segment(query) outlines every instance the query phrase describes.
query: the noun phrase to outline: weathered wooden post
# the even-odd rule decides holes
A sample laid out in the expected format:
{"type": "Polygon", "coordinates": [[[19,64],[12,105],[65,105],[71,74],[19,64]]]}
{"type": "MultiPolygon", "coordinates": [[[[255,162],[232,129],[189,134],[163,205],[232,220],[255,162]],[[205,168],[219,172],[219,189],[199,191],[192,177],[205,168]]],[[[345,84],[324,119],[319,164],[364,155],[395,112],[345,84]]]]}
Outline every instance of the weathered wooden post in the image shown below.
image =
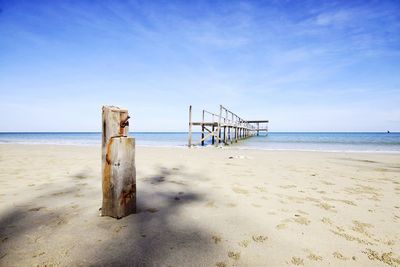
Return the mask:
{"type": "Polygon", "coordinates": [[[205,128],[204,124],[205,114],[205,110],[203,110],[202,115],[202,129],[201,138],[202,142],[201,140],[201,145],[204,146],[204,136],[205,135],[204,131],[205,133],[204,128],[205,128]]]}
{"type": "Polygon", "coordinates": [[[222,105],[220,105],[219,119],[218,120],[217,131],[218,139],[216,143],[216,147],[220,142],[221,144],[221,125],[222,109],[222,105]]]}
{"type": "Polygon", "coordinates": [[[102,181],[103,199],[101,212],[102,216],[110,216],[116,218],[120,218],[136,212],[136,180],[135,157],[135,138],[128,137],[129,125],[128,118],[129,120],[128,110],[112,106],[103,106],[102,111],[102,181]]]}
{"type": "MultiPolygon", "coordinates": [[[[224,144],[227,145],[228,143],[227,128],[229,129],[229,126],[225,126],[224,129],[224,144]]],[[[229,125],[228,112],[227,108],[226,110],[225,108],[225,123],[223,124],[228,125],[229,125]]]]}

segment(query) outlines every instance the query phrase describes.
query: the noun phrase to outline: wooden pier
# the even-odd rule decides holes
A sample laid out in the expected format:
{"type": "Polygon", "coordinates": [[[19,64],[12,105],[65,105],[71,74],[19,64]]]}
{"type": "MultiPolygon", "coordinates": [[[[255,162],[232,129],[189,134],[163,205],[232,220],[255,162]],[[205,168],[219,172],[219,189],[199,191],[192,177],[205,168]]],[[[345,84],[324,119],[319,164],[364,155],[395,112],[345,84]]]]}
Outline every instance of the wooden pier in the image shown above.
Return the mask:
{"type": "Polygon", "coordinates": [[[217,146],[221,144],[230,145],[228,144],[236,143],[240,140],[256,135],[258,136],[262,132],[268,133],[268,120],[245,120],[221,105],[220,106],[219,114],[213,113],[206,110],[202,110],[202,120],[198,122],[194,122],[192,119],[192,106],[189,107],[189,123],[188,146],[200,145],[205,146],[205,141],[211,139],[211,144],[217,146]],[[201,138],[199,142],[193,143],[192,136],[193,138],[193,126],[201,126],[201,138]]]}

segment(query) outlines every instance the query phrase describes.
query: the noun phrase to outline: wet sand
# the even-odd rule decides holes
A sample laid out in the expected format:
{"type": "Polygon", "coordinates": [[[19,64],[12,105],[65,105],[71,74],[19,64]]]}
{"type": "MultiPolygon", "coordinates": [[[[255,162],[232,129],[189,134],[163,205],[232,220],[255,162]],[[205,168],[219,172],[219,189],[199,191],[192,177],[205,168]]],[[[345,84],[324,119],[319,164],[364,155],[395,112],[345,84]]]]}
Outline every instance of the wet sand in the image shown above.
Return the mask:
{"type": "Polygon", "coordinates": [[[138,213],[119,220],[99,216],[101,194],[100,148],[94,147],[27,145],[0,145],[0,266],[260,266],[400,266],[400,154],[374,154],[238,150],[233,148],[216,149],[150,148],[139,147],[136,152],[138,213]]]}

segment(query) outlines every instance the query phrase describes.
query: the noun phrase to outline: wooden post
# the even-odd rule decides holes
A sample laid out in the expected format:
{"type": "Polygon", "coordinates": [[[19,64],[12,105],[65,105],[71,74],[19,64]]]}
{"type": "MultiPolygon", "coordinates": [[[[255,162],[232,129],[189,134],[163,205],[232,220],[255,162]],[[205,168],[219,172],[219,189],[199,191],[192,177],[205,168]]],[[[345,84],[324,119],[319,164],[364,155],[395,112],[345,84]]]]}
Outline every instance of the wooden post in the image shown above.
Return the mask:
{"type": "Polygon", "coordinates": [[[238,137],[238,132],[237,134],[238,129],[239,128],[235,127],[235,143],[237,143],[238,137]]]}
{"type": "MultiPolygon", "coordinates": [[[[216,136],[212,135],[212,145],[214,145],[215,141],[215,137],[216,136]]],[[[214,128],[215,128],[213,124],[212,126],[212,130],[213,134],[215,130],[214,128]]]]}
{"type": "MultiPolygon", "coordinates": [[[[229,126],[225,126],[224,129],[224,144],[227,145],[228,143],[227,128],[229,129],[229,126]]],[[[225,116],[226,118],[225,125],[229,125],[228,112],[227,108],[226,110],[225,108],[225,116]]]]}
{"type": "Polygon", "coordinates": [[[222,109],[222,105],[220,105],[220,111],[218,123],[217,129],[217,133],[219,138],[218,137],[218,142],[216,142],[216,145],[221,142],[221,125],[222,109]]]}
{"type": "MultiPolygon", "coordinates": [[[[235,124],[234,119],[234,115],[235,114],[231,113],[231,130],[234,131],[235,124]]],[[[231,136],[231,133],[229,132],[230,134],[229,139],[230,137],[231,144],[232,144],[234,140],[233,139],[231,136]]]]}
{"type": "Polygon", "coordinates": [[[127,137],[129,132],[128,121],[129,118],[127,110],[112,106],[103,106],[102,111],[102,183],[103,199],[101,212],[102,216],[110,216],[116,218],[120,218],[136,212],[136,181],[135,158],[135,138],[127,137]]]}
{"type": "Polygon", "coordinates": [[[259,136],[259,123],[257,123],[257,136],[259,136]]]}
{"type": "Polygon", "coordinates": [[[189,127],[188,142],[188,146],[191,147],[192,145],[192,107],[190,104],[189,111],[189,127]]]}
{"type": "Polygon", "coordinates": [[[204,122],[205,112],[203,109],[202,116],[202,130],[201,139],[202,137],[201,145],[204,146],[204,139],[203,141],[204,137],[204,122]]]}
{"type": "Polygon", "coordinates": [[[224,126],[224,139],[223,137],[224,144],[227,144],[227,132],[226,128],[228,127],[224,126]]]}

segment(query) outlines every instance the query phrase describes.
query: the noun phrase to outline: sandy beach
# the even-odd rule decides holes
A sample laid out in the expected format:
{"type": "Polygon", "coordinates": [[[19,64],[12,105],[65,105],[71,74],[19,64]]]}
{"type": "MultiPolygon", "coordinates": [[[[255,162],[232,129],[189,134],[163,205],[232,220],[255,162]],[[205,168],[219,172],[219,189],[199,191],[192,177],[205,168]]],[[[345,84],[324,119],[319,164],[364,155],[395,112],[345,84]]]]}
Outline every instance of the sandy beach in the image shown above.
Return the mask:
{"type": "Polygon", "coordinates": [[[137,147],[136,153],[138,213],[118,220],[107,217],[100,217],[101,193],[100,147],[33,145],[0,145],[0,266],[269,266],[400,266],[400,154],[307,152],[240,150],[232,148],[165,148],[137,147]]]}

